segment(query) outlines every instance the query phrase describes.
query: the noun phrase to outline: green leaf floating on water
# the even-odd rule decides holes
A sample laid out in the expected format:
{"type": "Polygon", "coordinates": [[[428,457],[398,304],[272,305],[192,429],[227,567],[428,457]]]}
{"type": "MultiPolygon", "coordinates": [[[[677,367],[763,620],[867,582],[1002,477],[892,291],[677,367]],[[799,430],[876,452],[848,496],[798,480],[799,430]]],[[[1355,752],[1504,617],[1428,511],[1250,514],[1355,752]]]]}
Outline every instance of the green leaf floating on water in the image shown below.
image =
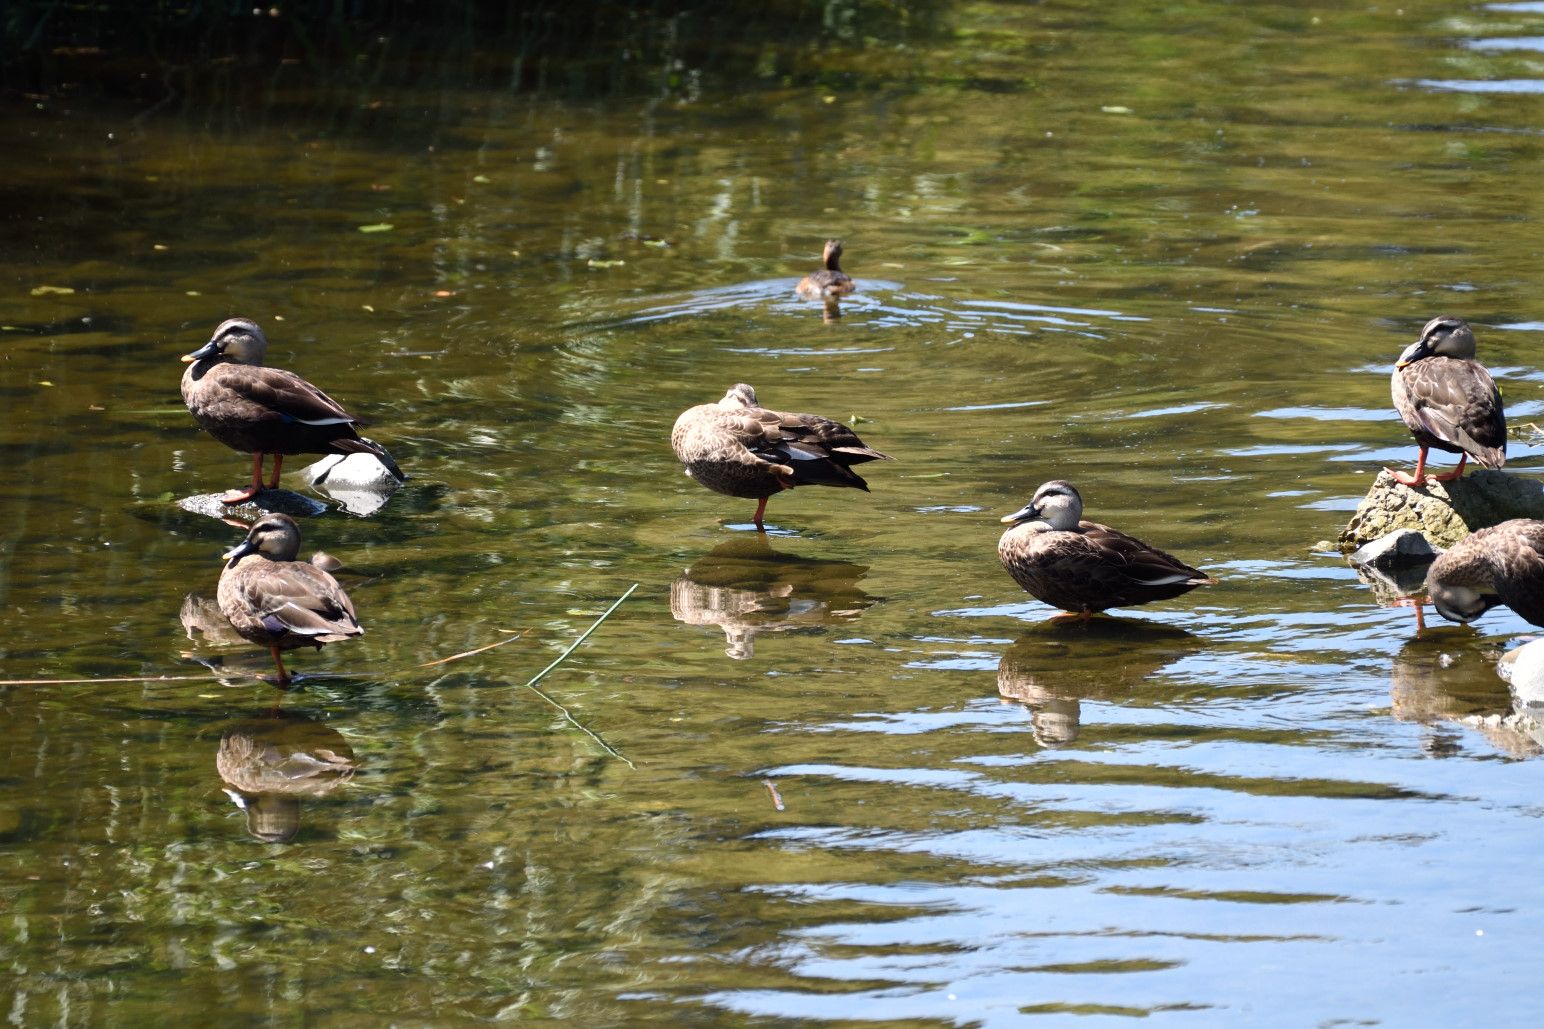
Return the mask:
{"type": "Polygon", "coordinates": [[[32,296],[57,295],[70,295],[76,292],[74,288],[49,285],[41,285],[33,288],[30,292],[32,296]]]}
{"type": "Polygon", "coordinates": [[[374,233],[387,232],[394,229],[394,225],[387,223],[376,223],[372,224],[364,225],[358,227],[358,231],[362,233],[374,233]]]}

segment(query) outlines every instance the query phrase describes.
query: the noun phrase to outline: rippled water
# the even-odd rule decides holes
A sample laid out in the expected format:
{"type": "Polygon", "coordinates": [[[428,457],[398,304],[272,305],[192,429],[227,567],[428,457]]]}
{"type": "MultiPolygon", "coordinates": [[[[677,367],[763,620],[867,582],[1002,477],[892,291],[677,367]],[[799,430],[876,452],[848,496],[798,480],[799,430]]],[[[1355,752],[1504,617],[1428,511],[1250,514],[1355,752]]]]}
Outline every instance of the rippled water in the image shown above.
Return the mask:
{"type": "MultiPolygon", "coordinates": [[[[973,4],[909,45],[831,43],[819,81],[786,85],[776,74],[704,75],[696,89],[633,97],[378,87],[350,97],[277,88],[254,110],[214,90],[148,111],[108,100],[6,97],[4,261],[0,521],[4,677],[102,681],[0,686],[9,744],[0,761],[0,1009],[14,1024],[159,1022],[220,1009],[235,1017],[427,1023],[515,1016],[611,1024],[670,1019],[1004,1024],[1040,1015],[1145,1016],[1207,1024],[1498,1024],[1522,1018],[1537,937],[1538,744],[1490,720],[1512,706],[1492,660],[1529,627],[1507,611],[1418,634],[1409,609],[1382,607],[1327,548],[1382,463],[1412,464],[1416,451],[1388,405],[1389,364],[1433,313],[1469,317],[1515,422],[1538,418],[1537,175],[1544,107],[1530,86],[1544,8],[1419,3],[1345,11],[1276,5],[973,4]],[[267,657],[196,618],[240,529],[176,508],[177,498],[240,484],[248,462],[198,433],[177,398],[178,359],[235,312],[268,328],[271,362],[301,372],[366,416],[413,478],[374,518],[332,512],[305,523],[306,545],[340,556],[367,635],[291,661],[304,688],[283,697],[261,680],[267,657]],[[996,562],[997,519],[1054,476],[1078,482],[1091,516],[1134,531],[1215,575],[1220,584],[1119,618],[1067,625],[1017,589],[996,562]],[[748,381],[769,405],[842,417],[897,461],[865,467],[873,492],[803,490],[771,500],[767,538],[748,530],[753,505],[702,491],[682,475],[667,446],[676,413],[748,381]],[[791,293],[834,234],[861,289],[832,321],[791,293]],[[242,754],[328,753],[266,796],[238,766],[242,754]],[[523,686],[634,582],[640,588],[539,689],[523,686]],[[512,643],[447,665],[424,664],[506,638],[512,643]]],[[[1516,446],[1508,470],[1534,475],[1539,458],[1516,446]]]]}

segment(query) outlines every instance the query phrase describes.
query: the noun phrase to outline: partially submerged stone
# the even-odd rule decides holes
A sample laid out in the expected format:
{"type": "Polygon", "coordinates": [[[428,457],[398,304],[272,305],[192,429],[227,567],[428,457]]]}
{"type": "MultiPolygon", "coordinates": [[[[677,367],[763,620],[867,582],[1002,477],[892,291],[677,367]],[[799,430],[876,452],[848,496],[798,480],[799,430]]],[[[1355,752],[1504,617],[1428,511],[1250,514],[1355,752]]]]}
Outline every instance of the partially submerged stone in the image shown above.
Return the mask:
{"type": "Polygon", "coordinates": [[[381,508],[402,483],[378,458],[368,452],[345,455],[329,455],[302,470],[313,489],[338,503],[345,511],[362,517],[372,514],[381,508]]]}
{"type": "Polygon", "coordinates": [[[1412,529],[1401,529],[1363,545],[1346,558],[1362,581],[1370,586],[1379,602],[1389,603],[1419,593],[1423,587],[1426,572],[1439,553],[1420,531],[1412,529]]]}
{"type": "Polygon", "coordinates": [[[1342,550],[1354,549],[1404,528],[1420,531],[1434,547],[1447,548],[1475,530],[1515,518],[1544,518],[1544,482],[1493,470],[1476,470],[1450,483],[1430,483],[1418,489],[1399,484],[1386,469],[1378,477],[1339,538],[1342,550]]]}
{"type": "Polygon", "coordinates": [[[280,513],[296,517],[314,517],[327,511],[326,505],[310,497],[284,489],[263,489],[250,500],[235,504],[225,504],[220,499],[220,494],[193,495],[176,502],[182,510],[219,519],[235,518],[252,524],[267,513],[280,513]]]}

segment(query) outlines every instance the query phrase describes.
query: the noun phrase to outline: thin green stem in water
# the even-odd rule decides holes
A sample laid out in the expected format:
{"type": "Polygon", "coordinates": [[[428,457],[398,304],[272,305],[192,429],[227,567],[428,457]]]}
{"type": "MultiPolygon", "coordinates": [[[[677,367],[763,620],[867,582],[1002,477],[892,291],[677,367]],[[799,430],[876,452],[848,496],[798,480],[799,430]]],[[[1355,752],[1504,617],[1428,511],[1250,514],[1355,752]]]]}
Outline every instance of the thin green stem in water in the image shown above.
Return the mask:
{"type": "Polygon", "coordinates": [[[638,587],[639,583],[634,583],[574,641],[555,659],[528,681],[525,686],[561,713],[565,720],[594,740],[603,750],[627,764],[629,768],[636,769],[636,765],[624,755],[605,742],[597,733],[580,723],[568,709],[535,685],[550,673],[581,645],[638,587]]]}

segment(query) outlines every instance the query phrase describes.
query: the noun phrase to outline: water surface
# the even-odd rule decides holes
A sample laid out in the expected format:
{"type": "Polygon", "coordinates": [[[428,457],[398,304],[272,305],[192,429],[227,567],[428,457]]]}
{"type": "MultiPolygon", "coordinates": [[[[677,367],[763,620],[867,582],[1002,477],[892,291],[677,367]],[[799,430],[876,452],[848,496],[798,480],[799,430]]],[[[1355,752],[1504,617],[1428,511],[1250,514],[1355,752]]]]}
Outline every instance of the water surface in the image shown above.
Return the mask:
{"type": "MultiPolygon", "coordinates": [[[[0,687],[8,741],[0,765],[0,1011],[20,1025],[234,1017],[427,1023],[521,1017],[617,1024],[654,1020],[1007,1024],[1048,1014],[1206,1024],[1491,1023],[1512,1020],[1544,922],[1537,899],[1538,745],[1479,718],[1511,710],[1491,661],[1528,627],[1509,612],[1418,634],[1409,609],[1383,608],[1321,541],[1333,538],[1381,465],[1416,456],[1388,405],[1389,364],[1434,313],[1469,317],[1515,417],[1538,414],[1537,175],[1544,119],[1531,53],[1544,28],[1538,5],[1410,4],[1343,11],[1270,4],[1165,6],[973,3],[903,37],[836,33],[810,54],[684,68],[652,90],[333,81],[287,72],[248,92],[208,75],[167,103],[69,93],[4,97],[5,181],[0,537],[5,678],[126,681],[0,687]],[[184,601],[209,596],[238,529],[176,508],[178,497],[237,486],[248,464],[197,431],[177,398],[178,357],[238,312],[267,327],[272,363],[297,370],[367,417],[413,479],[373,518],[330,512],[305,524],[306,543],[344,558],[366,636],[292,661],[304,688],[281,698],[257,649],[183,632],[184,601]],[[996,520],[1056,476],[1079,483],[1092,516],[1138,533],[1217,576],[1218,586],[1111,621],[1067,625],[1017,589],[995,562],[996,520]],[[748,531],[753,506],[696,488],[667,448],[676,413],[749,381],[769,405],[842,417],[896,461],[865,466],[873,492],[804,490],[772,499],[768,538],[748,531]],[[221,766],[234,742],[301,740],[350,766],[281,805],[291,842],[271,844],[221,766]],[[834,234],[861,289],[832,322],[791,292],[834,234]],[[522,686],[634,582],[635,594],[534,693],[522,686]],[[524,636],[476,658],[420,666],[506,637],[524,636]]],[[[1539,458],[1515,446],[1508,469],[1536,475],[1539,458]]]]}

